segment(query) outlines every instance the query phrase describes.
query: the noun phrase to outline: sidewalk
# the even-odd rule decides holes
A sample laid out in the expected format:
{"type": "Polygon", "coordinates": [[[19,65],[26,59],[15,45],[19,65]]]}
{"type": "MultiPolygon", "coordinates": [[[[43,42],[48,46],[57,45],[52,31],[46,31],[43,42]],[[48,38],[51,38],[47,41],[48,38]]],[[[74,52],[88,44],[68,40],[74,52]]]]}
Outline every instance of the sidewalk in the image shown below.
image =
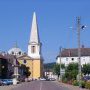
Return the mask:
{"type": "Polygon", "coordinates": [[[65,87],[71,90],[87,90],[89,89],[80,88],[77,86],[75,86],[63,83],[59,82],[61,86],[65,87]]]}

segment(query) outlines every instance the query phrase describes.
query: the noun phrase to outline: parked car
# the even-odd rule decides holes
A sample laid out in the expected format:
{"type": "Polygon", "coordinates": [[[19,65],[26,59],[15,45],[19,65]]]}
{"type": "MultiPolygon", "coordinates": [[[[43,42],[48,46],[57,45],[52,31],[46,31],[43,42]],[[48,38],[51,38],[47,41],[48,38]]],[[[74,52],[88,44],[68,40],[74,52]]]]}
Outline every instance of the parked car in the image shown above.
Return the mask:
{"type": "Polygon", "coordinates": [[[40,81],[46,81],[46,79],[44,78],[40,78],[40,81]]]}
{"type": "Polygon", "coordinates": [[[11,79],[7,79],[9,84],[13,84],[13,80],[11,79]]]}
{"type": "Polygon", "coordinates": [[[86,81],[89,80],[90,80],[90,76],[85,76],[81,79],[86,81]]]}
{"type": "Polygon", "coordinates": [[[46,81],[50,81],[50,79],[48,78],[46,78],[46,81]]]}
{"type": "Polygon", "coordinates": [[[13,80],[11,79],[3,79],[1,80],[3,85],[9,85],[13,84],[13,80]]]}
{"type": "Polygon", "coordinates": [[[53,78],[49,78],[51,82],[52,81],[55,81],[57,79],[53,78]]]}

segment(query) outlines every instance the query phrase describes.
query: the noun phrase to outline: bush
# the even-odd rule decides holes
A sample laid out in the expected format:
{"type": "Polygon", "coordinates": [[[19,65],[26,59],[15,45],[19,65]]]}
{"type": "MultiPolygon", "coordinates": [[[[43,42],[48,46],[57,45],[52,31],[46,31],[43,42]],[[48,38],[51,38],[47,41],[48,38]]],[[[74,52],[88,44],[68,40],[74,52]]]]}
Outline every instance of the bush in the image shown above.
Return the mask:
{"type": "Polygon", "coordinates": [[[85,85],[86,88],[90,90],[90,81],[87,81],[85,85]]]}
{"type": "MultiPolygon", "coordinates": [[[[75,80],[73,82],[74,87],[75,86],[79,86],[79,81],[75,80]]],[[[81,87],[84,88],[85,88],[85,83],[86,85],[85,81],[81,81],[80,84],[81,82],[81,87]]]]}
{"type": "Polygon", "coordinates": [[[63,83],[67,83],[68,82],[67,78],[66,78],[62,80],[63,83]]]}
{"type": "Polygon", "coordinates": [[[85,81],[81,81],[81,87],[84,88],[85,88],[85,83],[86,85],[85,81]]]}
{"type": "Polygon", "coordinates": [[[76,80],[74,80],[73,83],[74,86],[79,86],[79,82],[76,80]]]}

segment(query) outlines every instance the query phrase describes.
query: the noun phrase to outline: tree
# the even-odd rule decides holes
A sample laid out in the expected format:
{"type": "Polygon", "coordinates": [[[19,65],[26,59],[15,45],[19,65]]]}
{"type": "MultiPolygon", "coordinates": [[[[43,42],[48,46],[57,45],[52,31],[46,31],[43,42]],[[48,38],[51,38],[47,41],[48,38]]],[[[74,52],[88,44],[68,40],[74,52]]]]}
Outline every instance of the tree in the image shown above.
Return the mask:
{"type": "Polygon", "coordinates": [[[84,75],[89,74],[90,74],[90,64],[84,64],[82,68],[82,72],[84,75]]]}
{"type": "Polygon", "coordinates": [[[27,77],[30,76],[31,72],[29,71],[29,67],[27,67],[23,64],[21,64],[20,68],[22,72],[23,70],[23,76],[27,77]]]}
{"type": "MultiPolygon", "coordinates": [[[[56,75],[60,75],[60,64],[55,64],[53,70],[56,75]]],[[[65,65],[63,64],[61,64],[61,68],[64,69],[65,67],[65,65]]]]}
{"type": "Polygon", "coordinates": [[[65,76],[67,79],[68,80],[75,80],[78,74],[78,63],[70,63],[66,68],[65,72],[65,76]]]}
{"type": "Polygon", "coordinates": [[[56,75],[60,75],[60,65],[59,64],[55,64],[53,70],[56,75]]]}

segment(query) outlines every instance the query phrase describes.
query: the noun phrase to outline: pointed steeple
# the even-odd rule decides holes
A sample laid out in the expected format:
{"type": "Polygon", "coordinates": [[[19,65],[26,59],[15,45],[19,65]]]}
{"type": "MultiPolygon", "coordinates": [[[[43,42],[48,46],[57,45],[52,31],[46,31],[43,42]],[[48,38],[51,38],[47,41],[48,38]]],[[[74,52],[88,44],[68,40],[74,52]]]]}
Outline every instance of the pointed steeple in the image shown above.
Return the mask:
{"type": "Polygon", "coordinates": [[[29,42],[28,47],[28,56],[32,57],[33,58],[40,58],[41,54],[41,45],[39,37],[38,27],[36,17],[36,13],[34,11],[33,16],[31,29],[31,33],[29,42]]]}
{"type": "Polygon", "coordinates": [[[39,37],[38,28],[37,22],[36,13],[34,11],[33,16],[31,29],[31,33],[29,43],[38,43],[36,44],[40,43],[39,37]]]}

